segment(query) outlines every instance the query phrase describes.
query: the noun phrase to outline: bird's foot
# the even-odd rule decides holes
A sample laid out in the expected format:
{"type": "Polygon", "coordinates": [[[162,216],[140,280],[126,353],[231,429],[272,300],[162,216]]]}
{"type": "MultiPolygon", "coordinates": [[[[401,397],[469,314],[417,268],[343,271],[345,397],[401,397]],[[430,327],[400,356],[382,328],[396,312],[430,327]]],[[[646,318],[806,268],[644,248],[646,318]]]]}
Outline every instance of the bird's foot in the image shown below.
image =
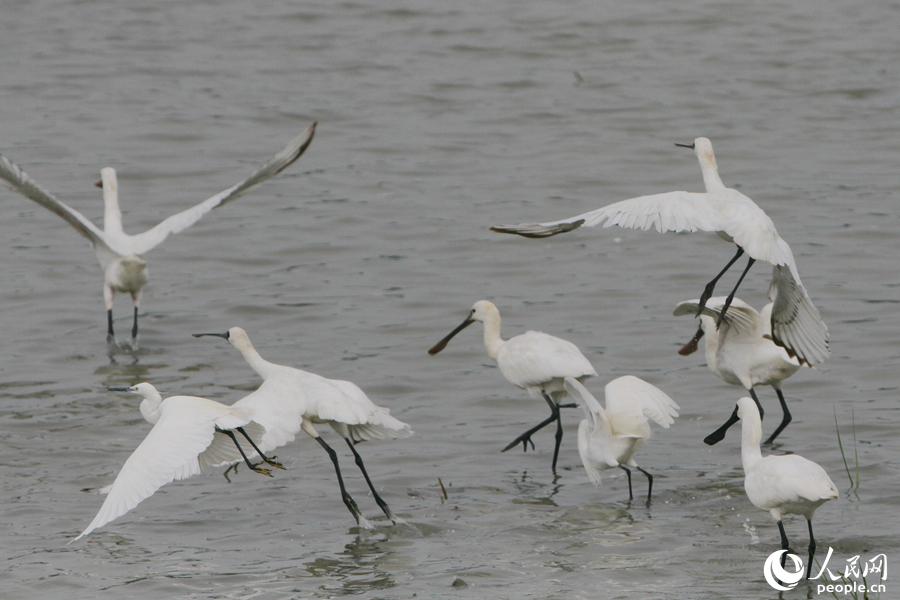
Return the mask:
{"type": "Polygon", "coordinates": [[[271,477],[273,477],[271,470],[259,466],[259,463],[253,464],[248,465],[254,472],[262,474],[271,477]]]}
{"type": "Polygon", "coordinates": [[[265,463],[269,465],[282,470],[286,470],[282,463],[275,460],[278,457],[274,456],[263,459],[265,463]]]}
{"type": "Polygon", "coordinates": [[[531,445],[533,451],[535,446],[531,438],[530,434],[524,434],[517,438],[503,449],[502,452],[505,452],[518,445],[519,443],[523,443],[523,451],[527,452],[529,442],[531,445]]]}

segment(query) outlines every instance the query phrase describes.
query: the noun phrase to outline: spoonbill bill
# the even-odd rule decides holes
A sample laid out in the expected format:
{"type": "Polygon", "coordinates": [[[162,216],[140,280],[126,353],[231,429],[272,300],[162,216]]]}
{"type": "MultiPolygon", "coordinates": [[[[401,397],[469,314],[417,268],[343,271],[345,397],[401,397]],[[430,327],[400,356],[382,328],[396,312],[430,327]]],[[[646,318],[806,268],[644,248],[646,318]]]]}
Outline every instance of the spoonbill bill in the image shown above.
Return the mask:
{"type": "MultiPolygon", "coordinates": [[[[700,311],[700,324],[695,336],[678,353],[686,356],[696,351],[699,339],[706,337],[706,358],[709,369],[726,383],[743,386],[755,401],[762,416],[764,412],[754,389],[755,385],[769,385],[773,387],[779,399],[783,412],[783,420],[765,442],[770,445],[792,420],[781,387],[781,382],[795,373],[802,365],[797,359],[772,341],[770,325],[773,303],[768,303],[760,313],[736,296],[723,316],[722,308],[727,300],[723,297],[712,297],[700,311]],[[722,326],[717,329],[716,322],[721,322],[722,326]]],[[[681,301],[674,309],[674,316],[696,315],[700,300],[681,301]]],[[[706,445],[712,445],[724,439],[727,428],[723,426],[704,439],[706,445]]]]}
{"type": "Polygon", "coordinates": [[[639,447],[650,438],[651,431],[648,423],[651,419],[664,428],[669,428],[677,416],[678,405],[667,395],[656,387],[641,379],[633,376],[623,376],[610,381],[605,388],[606,408],[602,407],[595,397],[576,379],[567,376],[564,381],[565,389],[573,399],[581,403],[587,418],[581,421],[578,433],[578,445],[581,458],[590,479],[596,487],[601,485],[601,472],[618,466],[628,474],[629,500],[633,499],[630,468],[636,468],[648,477],[647,503],[651,500],[653,476],[635,463],[634,455],[639,447]]]}
{"type": "Polygon", "coordinates": [[[379,494],[371,480],[356,446],[359,441],[409,437],[413,433],[409,425],[391,416],[389,410],[373,403],[359,387],[348,381],[330,379],[295,368],[275,364],[265,360],[252,345],[246,332],[241,327],[233,327],[224,333],[208,333],[192,334],[196,337],[213,336],[226,339],[239,351],[250,366],[265,381],[256,391],[236,402],[233,406],[246,412],[267,429],[260,444],[263,451],[270,451],[293,440],[298,432],[302,430],[317,441],[326,451],[334,466],[343,502],[361,527],[369,528],[373,527],[362,515],[355,501],[346,490],[336,452],[328,445],[315,428],[315,424],[328,424],[347,442],[377,504],[392,523],[396,524],[399,520],[379,494]]]}
{"type": "Polygon", "coordinates": [[[503,449],[503,453],[521,443],[526,452],[529,442],[535,448],[531,436],[540,429],[556,421],[557,427],[552,469],[555,475],[559,450],[563,434],[560,416],[560,406],[568,394],[564,386],[564,378],[569,377],[582,381],[597,374],[588,360],[573,343],[538,331],[529,331],[504,341],[501,336],[501,320],[499,311],[494,304],[486,300],[477,301],[464,321],[427,352],[431,355],[439,353],[455,335],[476,321],[482,322],[484,329],[484,342],[488,354],[498,365],[505,378],[511,383],[528,392],[532,398],[544,398],[551,410],[551,416],[521,435],[503,449]]]}
{"type": "MultiPolygon", "coordinates": [[[[782,521],[784,514],[802,515],[807,519],[809,534],[808,559],[806,577],[809,578],[816,546],[812,525],[814,511],[825,502],[839,497],[837,488],[824,469],[816,463],[797,455],[771,455],[763,457],[760,450],[760,442],[762,434],[760,414],[752,398],[744,397],[737,401],[736,417],[742,421],[742,460],[745,477],[744,485],[748,498],[754,506],[769,512],[778,525],[783,550],[787,550],[789,545],[782,521]]],[[[781,567],[785,564],[786,552],[781,556],[781,567]]]]}
{"type": "Polygon", "coordinates": [[[159,245],[171,234],[180,232],[194,224],[210,211],[239,197],[280,172],[300,157],[311,143],[316,127],[314,122],[309,128],[290,142],[286,147],[248,177],[235,185],[186,210],[171,216],[143,233],[130,235],[123,231],[121,212],[119,206],[116,170],[110,167],[101,169],[101,181],[96,184],[102,188],[105,207],[103,231],[79,212],[62,202],[45,190],[17,165],[0,154],[0,178],[11,188],[61,217],[93,245],[104,276],[104,295],[107,311],[107,341],[112,345],[115,341],[112,309],[114,293],[128,293],[132,297],[134,317],[131,335],[132,345],[136,342],[138,331],[138,313],[142,288],[149,280],[147,264],[141,256],[159,245]]]}
{"type": "Polygon", "coordinates": [[[802,284],[790,247],[778,234],[770,217],[747,196],[732,188],[726,188],[720,177],[711,142],[706,137],[698,137],[691,145],[679,144],[675,145],[693,149],[699,161],[706,189],[705,193],[675,191],[623,200],[592,211],[562,220],[544,223],[492,226],[491,230],[502,233],[511,233],[533,238],[542,238],[570,231],[582,226],[592,227],[601,223],[629,228],[647,230],[654,226],[658,232],[705,231],[716,232],[721,238],[738,246],[736,253],[727,264],[705,287],[698,304],[701,310],[712,295],[717,282],[745,252],[750,256],[747,265],[725,302],[726,309],[747,273],[757,259],[774,265],[768,296],[774,303],[771,319],[773,340],[805,364],[821,363],[829,356],[827,327],[802,284]]]}
{"type": "Polygon", "coordinates": [[[126,461],[113,483],[108,489],[108,494],[95,518],[83,532],[69,543],[73,542],[126,513],[167,483],[196,475],[206,468],[228,464],[243,459],[251,470],[271,477],[271,471],[249,461],[234,432],[238,432],[260,456],[265,463],[283,469],[282,465],[259,450],[252,438],[261,439],[266,431],[264,426],[252,420],[245,411],[204,398],[191,396],[172,396],[164,399],[152,384],[144,382],[130,387],[110,388],[111,391],[128,391],[143,397],[140,406],[141,415],[154,427],[126,461]]]}

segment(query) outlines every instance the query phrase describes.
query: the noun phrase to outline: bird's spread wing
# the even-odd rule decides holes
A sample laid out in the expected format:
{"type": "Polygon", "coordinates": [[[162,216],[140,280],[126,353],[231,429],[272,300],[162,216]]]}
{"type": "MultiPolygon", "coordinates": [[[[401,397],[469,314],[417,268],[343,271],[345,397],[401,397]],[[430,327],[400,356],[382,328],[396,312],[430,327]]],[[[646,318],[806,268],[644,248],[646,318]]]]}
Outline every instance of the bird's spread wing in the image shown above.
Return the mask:
{"type": "Polygon", "coordinates": [[[611,426],[606,412],[594,396],[577,379],[567,376],[564,380],[564,387],[574,400],[581,405],[585,413],[591,431],[602,431],[607,437],[612,435],[611,426]]]}
{"type": "Polygon", "coordinates": [[[60,216],[96,247],[100,247],[112,252],[105,241],[101,230],[81,214],[57,199],[51,194],[45,190],[17,165],[4,156],[0,154],[0,179],[4,180],[10,189],[18,192],[42,206],[60,216]]]}
{"type": "Polygon", "coordinates": [[[319,419],[334,422],[337,427],[346,426],[347,432],[354,441],[399,438],[409,437],[413,433],[410,426],[390,415],[388,409],[377,405],[369,399],[362,389],[349,381],[329,379],[309,373],[309,378],[304,380],[304,388],[315,400],[314,411],[319,419]]]}
{"type": "Polygon", "coordinates": [[[166,239],[169,234],[178,233],[191,226],[213,209],[223,205],[239,197],[261,183],[279,173],[299,158],[310,144],[315,133],[316,123],[313,123],[307,130],[292,140],[285,148],[243,181],[215,195],[196,206],[167,218],[150,230],[132,237],[135,253],[140,255],[152,249],[166,239]]]}
{"type": "Polygon", "coordinates": [[[265,452],[269,452],[294,440],[296,435],[301,429],[306,403],[302,390],[283,385],[276,381],[267,381],[262,384],[259,389],[234,403],[233,408],[239,408],[255,422],[260,424],[266,429],[261,441],[254,437],[254,442],[265,452]]]}
{"type": "Polygon", "coordinates": [[[795,276],[791,265],[780,265],[773,268],[773,276],[770,284],[769,297],[774,304],[772,309],[771,328],[773,341],[801,362],[810,365],[822,362],[831,354],[828,347],[828,329],[803,286],[795,276]]]}
{"type": "MultiPolygon", "coordinates": [[[[734,333],[738,335],[745,335],[756,338],[762,337],[765,331],[765,324],[760,314],[753,308],[735,296],[723,320],[729,325],[734,333]]],[[[707,302],[701,313],[717,320],[727,297],[711,297],[707,302]]],[[[673,312],[674,316],[696,315],[700,304],[699,298],[678,303],[673,312]]]]}
{"type": "Polygon", "coordinates": [[[606,409],[615,431],[619,433],[629,433],[630,428],[629,422],[649,418],[664,428],[668,428],[677,416],[678,405],[667,395],[656,387],[643,380],[633,376],[622,376],[608,383],[605,389],[606,403],[606,409]]]}
{"type": "Polygon", "coordinates": [[[675,191],[623,200],[592,211],[562,220],[544,223],[533,223],[514,225],[500,225],[491,227],[492,231],[503,233],[513,233],[527,237],[538,238],[547,237],[575,229],[580,226],[591,227],[603,223],[605,227],[616,225],[626,228],[647,230],[654,226],[658,232],[675,231],[720,231],[723,227],[723,223],[710,209],[705,199],[707,194],[675,191]]]}
{"type": "Polygon", "coordinates": [[[132,509],[162,486],[178,478],[183,478],[200,472],[197,458],[212,442],[215,429],[214,420],[204,418],[205,423],[199,423],[183,411],[168,411],[163,413],[159,420],[144,440],[125,462],[97,515],[86,529],[74,541],[124,514],[132,509]]]}

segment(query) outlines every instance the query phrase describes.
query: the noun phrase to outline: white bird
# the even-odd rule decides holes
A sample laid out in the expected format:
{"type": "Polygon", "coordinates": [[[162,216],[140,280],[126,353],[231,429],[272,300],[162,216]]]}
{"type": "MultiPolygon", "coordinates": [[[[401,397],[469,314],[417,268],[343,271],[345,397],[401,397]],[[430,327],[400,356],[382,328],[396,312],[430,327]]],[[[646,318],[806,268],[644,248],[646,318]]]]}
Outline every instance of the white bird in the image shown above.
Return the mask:
{"type": "Polygon", "coordinates": [[[729,297],[733,297],[744,277],[756,259],[775,265],[768,295],[775,305],[772,314],[772,334],[775,342],[804,363],[811,364],[822,362],[829,356],[827,328],[801,282],[790,247],[778,234],[770,217],[748,197],[734,189],[726,188],[720,177],[711,142],[707,138],[699,137],[691,145],[675,144],[694,149],[700,164],[706,189],[705,193],[676,191],[628,199],[570,218],[546,223],[493,226],[491,230],[502,233],[513,233],[527,237],[542,238],[573,230],[583,225],[589,227],[602,223],[607,227],[612,225],[645,230],[654,226],[658,232],[711,231],[737,246],[737,253],[714,279],[708,283],[701,297],[701,307],[712,296],[716,283],[745,251],[749,256],[748,263],[729,297]]]}
{"type": "Polygon", "coordinates": [[[0,178],[11,188],[63,218],[92,244],[104,274],[104,295],[107,311],[108,326],[107,339],[110,344],[114,343],[112,308],[114,293],[130,293],[133,302],[134,318],[132,330],[132,343],[136,340],[138,329],[138,312],[142,287],[148,282],[147,263],[140,257],[163,242],[170,234],[178,233],[191,226],[213,209],[232,201],[283,170],[301,156],[311,142],[315,131],[315,122],[307,130],[295,138],[281,151],[243,181],[186,210],[169,217],[154,227],[140,234],[130,235],[123,231],[115,169],[108,167],[101,169],[101,180],[97,185],[102,187],[105,206],[103,231],[80,213],[62,202],[45,190],[17,165],[0,154],[0,178]]]}
{"type": "Polygon", "coordinates": [[[581,421],[578,433],[579,452],[587,474],[596,487],[601,485],[601,472],[616,467],[623,469],[627,474],[629,489],[629,500],[633,499],[630,467],[638,469],[648,477],[648,504],[651,497],[653,481],[652,475],[637,464],[633,457],[638,448],[651,437],[649,422],[650,418],[664,428],[669,428],[677,416],[678,405],[667,395],[656,387],[634,376],[623,376],[610,381],[605,388],[606,408],[602,407],[595,397],[578,381],[570,377],[565,378],[565,389],[575,399],[581,403],[587,418],[581,421]]]}
{"type": "MultiPolygon", "coordinates": [[[[701,310],[699,327],[694,337],[678,353],[685,356],[697,350],[698,341],[705,335],[706,343],[706,358],[709,369],[726,383],[743,386],[755,401],[762,416],[764,412],[754,389],[755,385],[771,385],[776,392],[783,410],[783,420],[765,443],[770,445],[792,420],[781,387],[781,382],[795,373],[801,365],[797,358],[789,355],[784,348],[777,345],[771,339],[770,319],[773,303],[768,303],[759,313],[739,298],[735,297],[723,318],[721,310],[727,298],[723,297],[712,297],[701,310]],[[723,325],[717,329],[716,324],[720,319],[723,325]]],[[[700,300],[681,301],[674,309],[674,315],[697,315],[700,300]]],[[[708,445],[712,445],[724,439],[727,428],[720,428],[703,440],[708,445]]]]}
{"type": "Polygon", "coordinates": [[[363,517],[356,503],[346,490],[336,454],[315,429],[315,424],[328,424],[346,440],[378,506],[395,525],[399,520],[378,493],[367,472],[355,445],[359,441],[409,437],[413,433],[409,425],[391,416],[389,410],[373,403],[359,387],[348,381],[330,379],[298,369],[268,362],[253,347],[246,332],[241,327],[233,327],[224,333],[195,333],[194,337],[213,336],[225,338],[239,351],[250,366],[265,381],[256,391],[236,402],[233,406],[245,411],[267,429],[259,445],[263,451],[270,451],[293,440],[296,433],[302,430],[315,439],[325,449],[334,465],[343,501],[360,526],[371,529],[371,524],[363,517]]]}
{"type": "MultiPolygon", "coordinates": [[[[154,386],[146,382],[130,387],[109,389],[113,391],[130,391],[143,397],[140,407],[141,414],[153,427],[147,436],[124,463],[98,513],[90,524],[73,542],[126,513],[167,483],[196,475],[206,468],[228,464],[243,459],[252,470],[271,477],[271,471],[250,462],[233,432],[238,431],[256,449],[253,438],[261,439],[266,431],[264,426],[252,420],[245,411],[204,398],[191,396],[171,396],[164,400],[154,386]]],[[[278,468],[284,467],[259,451],[263,461],[278,468]]]]}
{"type": "MultiPolygon", "coordinates": [[[[788,550],[788,541],[782,522],[784,513],[802,515],[807,519],[810,540],[808,548],[809,556],[806,578],[809,578],[816,547],[812,526],[812,518],[816,509],[826,501],[837,498],[839,494],[837,488],[824,469],[816,463],[797,455],[769,456],[763,457],[760,450],[760,442],[762,434],[760,416],[756,405],[750,397],[738,399],[735,419],[740,418],[742,422],[742,460],[745,477],[744,486],[748,497],[753,505],[769,512],[778,525],[783,550],[788,550]]],[[[781,559],[781,566],[784,567],[786,552],[781,559]]]]}
{"type": "Polygon", "coordinates": [[[551,416],[521,435],[503,449],[503,453],[521,442],[526,452],[529,442],[534,447],[531,435],[552,422],[557,421],[556,441],[552,464],[552,469],[555,475],[558,455],[563,433],[560,415],[560,406],[568,394],[563,383],[566,376],[582,381],[597,374],[589,361],[573,343],[538,331],[530,331],[506,340],[502,340],[500,313],[494,304],[484,299],[475,303],[469,315],[460,325],[427,352],[432,356],[441,351],[453,337],[475,321],[483,322],[484,329],[484,341],[488,354],[498,365],[505,378],[537,399],[544,398],[551,410],[551,416]]]}

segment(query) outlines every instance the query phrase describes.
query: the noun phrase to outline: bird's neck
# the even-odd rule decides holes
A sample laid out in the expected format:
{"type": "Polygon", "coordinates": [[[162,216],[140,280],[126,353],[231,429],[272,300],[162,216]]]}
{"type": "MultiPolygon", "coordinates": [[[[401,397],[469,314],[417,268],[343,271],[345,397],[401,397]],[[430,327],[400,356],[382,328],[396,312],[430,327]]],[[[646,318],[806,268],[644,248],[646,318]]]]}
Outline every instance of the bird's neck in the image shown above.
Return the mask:
{"type": "Polygon", "coordinates": [[[158,394],[154,397],[145,398],[141,403],[140,408],[141,413],[147,422],[154,425],[158,422],[161,415],[159,410],[162,399],[158,394]]]}
{"type": "Polygon", "coordinates": [[[276,366],[263,358],[256,350],[248,340],[236,345],[237,349],[239,350],[246,361],[256,373],[266,380],[272,373],[276,366]]]}
{"type": "Polygon", "coordinates": [[[745,474],[762,459],[760,444],[762,435],[761,422],[758,416],[754,419],[752,415],[742,417],[742,462],[745,474]]]}
{"type": "Polygon", "coordinates": [[[719,342],[719,333],[716,329],[714,319],[706,315],[701,315],[701,321],[703,321],[705,345],[705,354],[708,365],[713,369],[717,364],[717,357],[719,342]]]}
{"type": "Polygon", "coordinates": [[[499,314],[490,314],[483,320],[484,336],[484,341],[487,352],[492,360],[496,361],[500,350],[505,343],[501,336],[501,320],[499,314]]]}
{"type": "Polygon", "coordinates": [[[726,189],[718,173],[717,164],[714,157],[702,156],[699,160],[706,191],[711,192],[720,191],[726,189]]]}
{"type": "Polygon", "coordinates": [[[116,180],[113,178],[111,182],[104,182],[103,192],[105,209],[104,216],[104,232],[108,234],[119,234],[123,233],[122,222],[122,217],[119,205],[116,180]]]}

